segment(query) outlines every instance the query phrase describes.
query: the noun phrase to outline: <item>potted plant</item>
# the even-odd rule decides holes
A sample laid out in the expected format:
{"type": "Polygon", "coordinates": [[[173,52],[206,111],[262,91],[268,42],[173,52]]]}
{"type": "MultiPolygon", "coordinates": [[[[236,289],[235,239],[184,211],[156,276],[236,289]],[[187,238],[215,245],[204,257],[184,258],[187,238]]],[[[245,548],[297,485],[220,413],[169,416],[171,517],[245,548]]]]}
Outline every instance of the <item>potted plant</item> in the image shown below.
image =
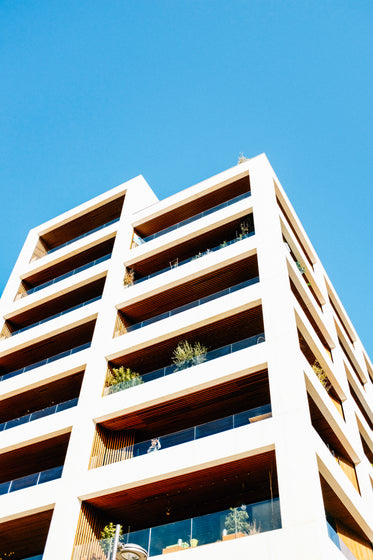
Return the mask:
{"type": "Polygon", "coordinates": [[[242,220],[240,223],[240,231],[237,235],[237,239],[239,240],[243,239],[249,234],[250,230],[250,226],[249,221],[245,220],[242,220]]]}
{"type": "Polygon", "coordinates": [[[329,381],[327,376],[319,362],[316,359],[314,363],[312,366],[312,368],[321,383],[328,393],[331,388],[331,384],[329,381]]]}
{"type": "Polygon", "coordinates": [[[180,370],[191,367],[200,363],[204,362],[206,360],[207,348],[199,342],[195,342],[193,345],[186,340],[178,343],[177,347],[173,350],[172,361],[176,366],[175,370],[180,370]]]}
{"type": "Polygon", "coordinates": [[[107,376],[105,383],[105,387],[112,387],[111,392],[113,393],[121,390],[125,388],[132,387],[143,383],[142,378],[139,373],[133,371],[129,368],[122,366],[118,368],[112,368],[112,369],[107,376]]]}
{"type": "Polygon", "coordinates": [[[123,282],[124,287],[128,287],[133,285],[134,281],[135,274],[133,269],[129,268],[127,268],[124,275],[123,282]]]}
{"type": "Polygon", "coordinates": [[[260,527],[256,526],[256,521],[250,522],[249,520],[249,516],[246,510],[246,506],[242,506],[238,508],[230,508],[230,513],[226,515],[225,521],[225,525],[223,533],[223,540],[229,540],[233,538],[243,537],[243,536],[256,534],[260,532],[260,527]]]}

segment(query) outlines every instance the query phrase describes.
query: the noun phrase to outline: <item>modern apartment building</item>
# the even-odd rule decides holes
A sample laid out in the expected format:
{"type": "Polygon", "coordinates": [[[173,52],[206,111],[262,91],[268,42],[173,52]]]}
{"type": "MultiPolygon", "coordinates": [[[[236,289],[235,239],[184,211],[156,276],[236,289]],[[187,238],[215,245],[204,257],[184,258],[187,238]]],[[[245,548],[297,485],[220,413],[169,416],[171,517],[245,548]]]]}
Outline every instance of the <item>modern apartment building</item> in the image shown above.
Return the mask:
{"type": "Polygon", "coordinates": [[[212,560],[253,558],[263,560],[373,560],[373,367],[331,283],[266,156],[262,154],[159,202],[141,175],[30,231],[0,302],[0,559],[104,560],[114,555],[109,523],[122,525],[121,543],[137,543],[156,559],[168,553],[167,560],[212,560]]]}

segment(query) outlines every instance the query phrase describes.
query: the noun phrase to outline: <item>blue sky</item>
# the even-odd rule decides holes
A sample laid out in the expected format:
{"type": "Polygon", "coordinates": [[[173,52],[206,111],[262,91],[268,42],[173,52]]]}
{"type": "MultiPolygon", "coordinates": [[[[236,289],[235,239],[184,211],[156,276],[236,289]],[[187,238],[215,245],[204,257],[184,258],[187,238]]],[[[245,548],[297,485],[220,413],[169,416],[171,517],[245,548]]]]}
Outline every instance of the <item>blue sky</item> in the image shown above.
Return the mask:
{"type": "Polygon", "coordinates": [[[0,292],[5,284],[29,229],[96,195],[141,173],[161,199],[235,164],[240,151],[249,157],[265,152],[272,163],[368,351],[373,349],[373,336],[370,324],[372,293],[372,120],[372,45],[373,2],[360,0],[228,0],[64,0],[1,0],[0,5],[0,173],[2,234],[0,241],[0,292]]]}

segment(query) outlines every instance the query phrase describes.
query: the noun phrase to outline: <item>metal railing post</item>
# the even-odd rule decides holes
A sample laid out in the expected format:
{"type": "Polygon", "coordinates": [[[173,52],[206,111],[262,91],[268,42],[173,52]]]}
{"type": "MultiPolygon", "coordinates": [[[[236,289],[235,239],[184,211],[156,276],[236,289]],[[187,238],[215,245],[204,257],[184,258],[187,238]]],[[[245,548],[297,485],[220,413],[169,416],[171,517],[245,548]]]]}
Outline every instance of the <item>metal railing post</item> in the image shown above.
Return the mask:
{"type": "Polygon", "coordinates": [[[116,554],[118,546],[121,527],[121,525],[117,523],[116,527],[114,539],[113,550],[112,555],[112,559],[110,560],[116,560],[116,554]]]}

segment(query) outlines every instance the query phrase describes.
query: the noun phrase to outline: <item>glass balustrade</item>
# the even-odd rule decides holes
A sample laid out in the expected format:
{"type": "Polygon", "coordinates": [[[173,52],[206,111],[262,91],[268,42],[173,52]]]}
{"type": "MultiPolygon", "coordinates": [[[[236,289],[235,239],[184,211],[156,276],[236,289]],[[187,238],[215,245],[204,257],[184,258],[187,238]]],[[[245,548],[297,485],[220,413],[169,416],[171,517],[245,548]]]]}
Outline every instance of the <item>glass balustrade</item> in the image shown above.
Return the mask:
{"type": "Polygon", "coordinates": [[[34,287],[26,291],[26,294],[29,295],[33,293],[51,285],[85,270],[89,268],[107,260],[111,257],[111,253],[103,256],[97,259],[79,267],[68,272],[60,276],[54,278],[44,283],[34,287]]]}
{"type": "Polygon", "coordinates": [[[56,251],[77,241],[86,237],[119,221],[120,217],[117,218],[107,222],[106,223],[91,230],[68,241],[56,247],[49,249],[48,249],[46,254],[50,254],[56,251]]]}
{"type": "Polygon", "coordinates": [[[173,309],[169,311],[150,318],[141,322],[131,325],[126,328],[126,331],[129,332],[133,331],[153,323],[159,321],[177,314],[189,309],[196,307],[208,302],[239,290],[241,289],[259,282],[259,276],[220,291],[195,301],[191,302],[179,307],[173,309]]]}
{"type": "Polygon", "coordinates": [[[251,409],[232,415],[215,420],[189,428],[145,441],[140,442],[117,450],[115,456],[111,462],[119,462],[125,458],[128,459],[145,455],[154,452],[158,452],[168,448],[216,434],[250,424],[268,418],[272,416],[270,403],[262,406],[251,409]]]}
{"type": "Polygon", "coordinates": [[[89,342],[76,347],[57,354],[42,360],[28,365],[23,368],[10,372],[4,374],[0,377],[0,381],[16,376],[36,368],[62,358],[73,354],[90,347],[91,342],[89,342]]]}
{"type": "MultiPolygon", "coordinates": [[[[274,530],[281,528],[280,502],[278,497],[274,499],[245,505],[191,518],[137,531],[129,532],[119,538],[119,551],[120,544],[133,543],[138,544],[146,550],[150,557],[202,546],[207,544],[227,541],[274,530]]],[[[101,560],[112,558],[114,538],[74,546],[74,560],[92,560],[97,557],[101,560]]],[[[196,508],[198,508],[198,500],[196,500],[196,508]]]]}
{"type": "Polygon", "coordinates": [[[42,324],[51,320],[59,317],[90,304],[101,299],[101,296],[96,296],[98,297],[93,298],[82,303],[60,312],[54,315],[27,326],[12,332],[10,336],[13,336],[20,333],[42,324]]]}
{"type": "Polygon", "coordinates": [[[189,218],[184,220],[164,229],[143,238],[139,238],[140,242],[144,243],[152,240],[167,233],[175,230],[185,225],[193,222],[197,220],[221,209],[229,206],[237,202],[245,199],[251,196],[251,192],[249,191],[218,205],[215,206],[208,209],[189,218]]]}
{"type": "Polygon", "coordinates": [[[176,268],[199,258],[206,256],[206,255],[236,243],[237,242],[247,238],[255,234],[254,226],[251,226],[252,230],[245,234],[241,234],[233,240],[229,241],[224,241],[219,245],[205,251],[197,254],[189,258],[182,261],[175,260],[169,266],[151,274],[138,279],[134,280],[132,284],[127,285],[126,287],[130,287],[131,285],[136,284],[157,276],[171,269],[176,268]]]}
{"type": "Polygon", "coordinates": [[[29,487],[37,485],[60,478],[62,474],[63,466],[59,466],[50,469],[19,478],[6,482],[0,484],[0,495],[6,494],[15,491],[29,487]]]}
{"type": "Polygon", "coordinates": [[[338,534],[329,522],[327,520],[327,525],[328,533],[329,537],[348,560],[357,560],[355,556],[347,546],[340,538],[338,534]]]}
{"type": "Polygon", "coordinates": [[[56,405],[45,408],[23,416],[0,424],[0,432],[32,421],[41,418],[76,406],[79,398],[75,398],[68,401],[63,402],[56,405]]]}
{"type": "Polygon", "coordinates": [[[242,340],[241,340],[229,345],[215,349],[181,364],[172,364],[154,371],[143,374],[141,376],[134,379],[113,385],[104,389],[104,395],[107,395],[138,385],[151,381],[194,366],[204,362],[212,360],[255,345],[265,341],[265,337],[264,333],[261,333],[242,340]]]}

